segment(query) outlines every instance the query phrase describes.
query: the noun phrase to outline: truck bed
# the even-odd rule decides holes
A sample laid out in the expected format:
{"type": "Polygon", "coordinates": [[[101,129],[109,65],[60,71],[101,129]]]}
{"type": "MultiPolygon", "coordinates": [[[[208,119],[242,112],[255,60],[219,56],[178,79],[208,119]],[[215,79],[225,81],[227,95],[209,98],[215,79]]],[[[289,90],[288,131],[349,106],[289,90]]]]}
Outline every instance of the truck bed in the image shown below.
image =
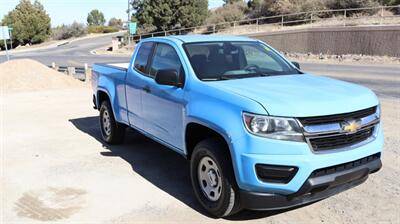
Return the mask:
{"type": "Polygon", "coordinates": [[[96,63],[93,65],[92,74],[92,88],[96,91],[98,87],[107,89],[111,87],[106,85],[113,85],[115,86],[124,85],[125,80],[126,76],[129,66],[130,63],[96,63]]]}
{"type": "Polygon", "coordinates": [[[94,65],[97,65],[105,67],[109,67],[115,69],[121,70],[123,71],[127,71],[130,63],[97,63],[94,65]]]}

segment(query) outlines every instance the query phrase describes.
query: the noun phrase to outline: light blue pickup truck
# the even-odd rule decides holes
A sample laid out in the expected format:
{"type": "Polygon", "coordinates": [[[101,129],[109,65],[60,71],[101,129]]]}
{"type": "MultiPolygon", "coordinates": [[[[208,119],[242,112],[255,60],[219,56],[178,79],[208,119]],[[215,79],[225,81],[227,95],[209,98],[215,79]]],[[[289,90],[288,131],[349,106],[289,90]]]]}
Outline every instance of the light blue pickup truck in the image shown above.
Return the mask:
{"type": "Polygon", "coordinates": [[[125,129],[129,127],[134,129],[175,151],[190,160],[190,174],[195,195],[202,206],[213,216],[222,217],[231,215],[243,209],[260,210],[284,209],[317,201],[338,193],[362,183],[372,174],[381,168],[381,153],[383,146],[383,135],[380,120],[380,106],[376,95],[370,90],[361,86],[325,77],[307,74],[301,71],[298,63],[289,61],[268,45],[260,41],[238,36],[215,36],[187,35],[150,38],[141,41],[136,48],[130,63],[110,64],[94,64],[93,69],[92,85],[95,108],[99,110],[101,131],[104,141],[109,144],[123,143],[125,129]]]}

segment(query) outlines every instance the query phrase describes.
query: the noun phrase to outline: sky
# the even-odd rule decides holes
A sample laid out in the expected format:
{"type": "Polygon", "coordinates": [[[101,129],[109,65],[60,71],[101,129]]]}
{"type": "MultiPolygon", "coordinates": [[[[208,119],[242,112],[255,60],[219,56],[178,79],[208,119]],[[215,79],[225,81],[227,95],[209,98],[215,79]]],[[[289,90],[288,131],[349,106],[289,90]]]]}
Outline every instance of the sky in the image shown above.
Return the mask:
{"type": "MultiPolygon", "coordinates": [[[[98,9],[103,12],[105,16],[107,21],[113,17],[120,18],[126,20],[127,16],[126,9],[127,11],[128,0],[38,0],[43,4],[46,11],[50,15],[53,27],[58,25],[65,24],[70,24],[75,21],[83,23],[86,23],[87,14],[93,9],[98,9]]],[[[19,2],[19,0],[0,0],[0,20],[10,11],[14,9],[19,2]]],[[[209,4],[209,8],[214,8],[222,5],[224,0],[208,0],[209,4]]],[[[32,2],[35,0],[31,0],[32,2]]]]}

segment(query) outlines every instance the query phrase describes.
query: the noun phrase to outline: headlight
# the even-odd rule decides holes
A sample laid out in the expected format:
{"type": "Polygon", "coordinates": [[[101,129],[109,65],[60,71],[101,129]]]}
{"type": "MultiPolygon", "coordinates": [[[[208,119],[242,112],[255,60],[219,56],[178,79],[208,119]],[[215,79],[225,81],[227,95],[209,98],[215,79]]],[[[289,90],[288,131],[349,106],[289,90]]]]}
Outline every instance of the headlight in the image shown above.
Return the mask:
{"type": "Polygon", "coordinates": [[[275,117],[245,113],[243,113],[243,119],[247,130],[252,134],[268,138],[283,140],[296,141],[304,141],[304,137],[301,129],[297,121],[291,118],[275,117]]]}

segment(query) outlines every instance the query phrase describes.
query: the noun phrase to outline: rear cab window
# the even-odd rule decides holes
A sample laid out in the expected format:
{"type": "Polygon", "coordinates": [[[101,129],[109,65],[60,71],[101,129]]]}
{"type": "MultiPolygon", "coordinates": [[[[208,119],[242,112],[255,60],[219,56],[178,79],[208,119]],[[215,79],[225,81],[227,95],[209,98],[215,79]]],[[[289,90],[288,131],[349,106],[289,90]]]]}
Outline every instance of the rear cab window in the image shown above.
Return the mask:
{"type": "Polygon", "coordinates": [[[146,42],[142,44],[141,44],[134,62],[134,68],[138,71],[145,74],[148,72],[146,71],[149,60],[153,50],[154,43],[152,42],[146,42]]]}

